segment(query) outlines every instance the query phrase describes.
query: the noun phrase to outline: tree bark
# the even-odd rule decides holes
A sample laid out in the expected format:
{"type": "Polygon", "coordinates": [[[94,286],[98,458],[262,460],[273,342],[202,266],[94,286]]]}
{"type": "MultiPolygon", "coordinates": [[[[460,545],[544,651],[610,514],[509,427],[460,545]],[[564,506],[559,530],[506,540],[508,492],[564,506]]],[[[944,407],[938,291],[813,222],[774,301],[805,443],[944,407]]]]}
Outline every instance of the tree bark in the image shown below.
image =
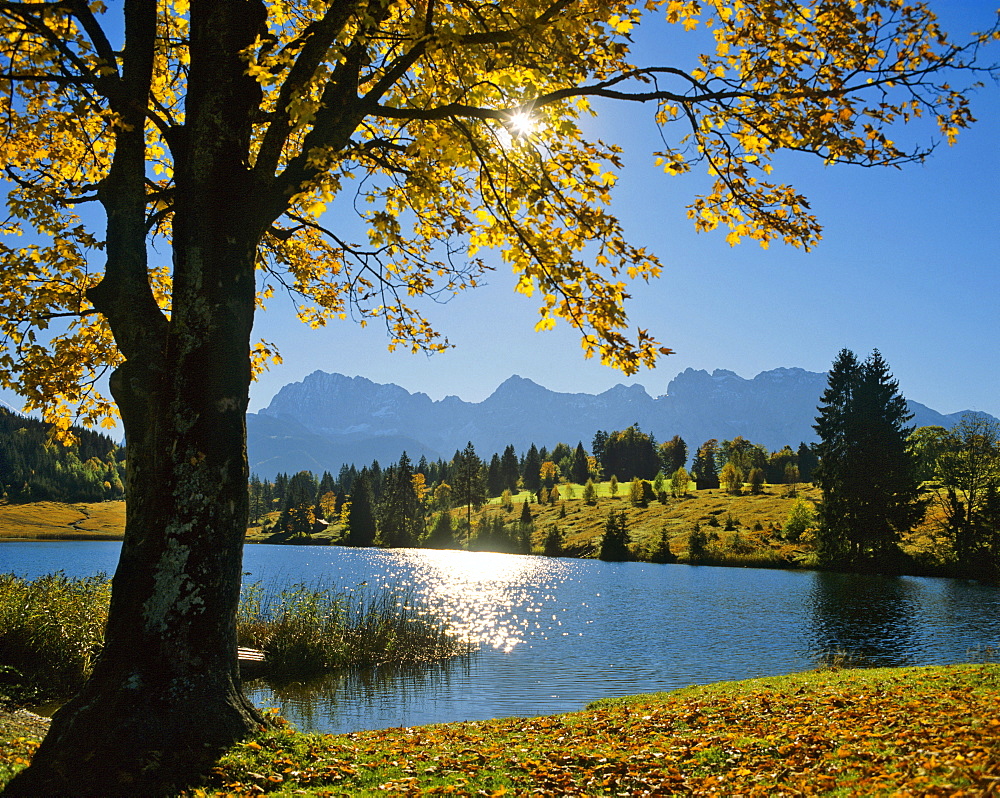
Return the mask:
{"type": "MultiPolygon", "coordinates": [[[[191,4],[191,57],[184,125],[173,134],[176,192],[173,222],[173,298],[169,322],[152,301],[146,267],[144,169],[141,116],[118,135],[115,161],[101,195],[108,213],[108,264],[103,282],[90,293],[95,306],[107,317],[126,361],[114,372],[110,386],[122,416],[128,446],[126,530],[115,578],[104,649],[84,690],[58,711],[30,767],[9,782],[7,796],[72,795],[102,796],[171,794],[195,781],[224,749],[258,729],[264,720],[241,692],[235,627],[248,508],[245,416],[251,375],[249,338],[253,321],[256,249],[268,221],[255,209],[248,160],[252,116],[260,101],[259,89],[238,54],[252,43],[265,14],[258,0],[215,0],[191,4]]],[[[148,3],[132,2],[126,6],[126,37],[133,54],[140,52],[137,33],[149,33],[148,3]]],[[[127,65],[122,79],[135,98],[144,85],[141,65],[127,65]]]]}

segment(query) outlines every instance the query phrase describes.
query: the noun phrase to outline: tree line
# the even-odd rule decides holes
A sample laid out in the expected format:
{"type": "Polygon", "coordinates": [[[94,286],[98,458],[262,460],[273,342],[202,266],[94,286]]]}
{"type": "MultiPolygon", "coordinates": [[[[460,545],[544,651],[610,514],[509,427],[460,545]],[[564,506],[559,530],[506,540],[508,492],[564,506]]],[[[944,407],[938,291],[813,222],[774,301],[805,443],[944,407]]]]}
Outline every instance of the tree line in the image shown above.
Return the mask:
{"type": "MultiPolygon", "coordinates": [[[[823,495],[818,507],[796,507],[795,538],[812,529],[818,567],[853,570],[948,572],[992,580],[1000,574],[1000,424],[985,414],[968,414],[954,428],[910,426],[912,417],[885,360],[877,350],[863,362],[845,348],[832,366],[814,425],[820,442],[772,451],[739,435],[730,440],[709,439],[692,452],[680,435],[661,442],[635,424],[623,430],[595,432],[589,453],[581,442],[538,448],[534,443],[519,455],[512,444],[487,459],[479,456],[471,442],[447,461],[422,458],[414,464],[404,452],[399,461],[384,468],[376,461],[361,469],[345,464],[337,474],[279,474],[273,482],[253,477],[250,482],[251,521],[281,510],[269,527],[277,540],[302,540],[331,525],[343,531],[337,542],[349,545],[463,547],[512,552],[531,552],[534,521],[529,499],[523,500],[519,520],[506,526],[498,515],[472,515],[490,499],[499,498],[504,511],[512,512],[515,493],[528,491],[534,503],[551,504],[578,495],[589,504],[596,503],[596,483],[609,479],[613,496],[624,483],[631,504],[642,507],[652,500],[685,495],[689,489],[721,489],[733,495],[761,493],[765,484],[816,483],[823,495]],[[901,549],[902,540],[934,511],[934,553],[915,559],[901,549]]],[[[626,518],[610,515],[598,555],[606,559],[628,559],[626,518]]],[[[565,552],[557,531],[544,530],[541,549],[552,555],[565,552]]],[[[669,546],[664,540],[656,557],[670,562],[669,546]]]]}
{"type": "MultiPolygon", "coordinates": [[[[805,481],[815,464],[815,453],[803,443],[797,452],[787,446],[774,453],[739,436],[732,441],[707,440],[697,451],[693,475],[687,471],[688,445],[679,435],[660,443],[636,424],[624,430],[596,432],[589,453],[579,441],[575,448],[560,442],[551,450],[533,444],[519,455],[512,444],[488,458],[480,458],[471,442],[447,461],[422,458],[415,464],[404,451],[399,461],[383,468],[377,460],[359,470],[355,465],[343,465],[335,478],[328,470],[318,477],[309,471],[277,475],[273,482],[252,475],[249,486],[251,523],[264,522],[274,541],[302,542],[334,525],[343,531],[335,542],[353,546],[403,547],[421,545],[442,548],[462,546],[499,551],[530,552],[533,518],[528,499],[523,500],[519,521],[507,528],[499,517],[480,516],[474,529],[473,514],[489,500],[499,498],[502,509],[513,511],[514,494],[527,490],[535,503],[552,504],[581,492],[581,498],[589,504],[596,503],[596,483],[610,478],[611,494],[617,494],[619,483],[627,483],[630,501],[640,507],[657,498],[666,503],[668,481],[672,495],[685,495],[690,487],[718,487],[718,471],[733,479],[731,490],[737,492],[736,475],[762,473],[772,483],[805,481]]],[[[549,554],[564,551],[555,534],[547,534],[542,548],[549,554]]],[[[613,535],[620,535],[624,522],[616,518],[613,535]]]]}
{"type": "Polygon", "coordinates": [[[24,503],[37,501],[90,502],[124,498],[125,449],[117,445],[109,436],[74,426],[71,430],[75,442],[68,446],[52,441],[50,424],[0,408],[0,497],[11,503],[24,503]]]}

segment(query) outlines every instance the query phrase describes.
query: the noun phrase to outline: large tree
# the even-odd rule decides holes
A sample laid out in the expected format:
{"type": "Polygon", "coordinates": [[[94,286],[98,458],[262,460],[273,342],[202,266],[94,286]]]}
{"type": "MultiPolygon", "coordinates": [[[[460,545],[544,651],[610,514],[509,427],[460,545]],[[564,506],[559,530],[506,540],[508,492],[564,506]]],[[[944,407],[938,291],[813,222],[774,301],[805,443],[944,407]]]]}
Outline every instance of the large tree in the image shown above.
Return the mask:
{"type": "Polygon", "coordinates": [[[660,466],[655,439],[649,434],[642,432],[637,423],[624,430],[611,432],[605,443],[601,463],[604,474],[616,476],[619,481],[630,481],[636,477],[649,480],[654,478],[660,466]]]}
{"type": "Polygon", "coordinates": [[[888,139],[900,120],[928,115],[949,140],[972,119],[954,72],[969,68],[980,40],[954,47],[922,4],[889,0],[858,2],[531,0],[504,2],[416,0],[124,0],[111,4],[63,1],[0,3],[0,157],[9,181],[0,247],[0,379],[65,432],[73,415],[94,423],[118,408],[128,442],[127,523],[102,656],[82,693],[58,713],[30,768],[8,787],[10,794],[165,792],[196,774],[216,751],[256,729],[262,719],[240,692],[234,629],[247,510],[245,417],[252,374],[274,351],[250,340],[254,314],[277,289],[297,297],[299,318],[315,326],[350,313],[385,322],[392,345],[434,350],[447,345],[423,315],[422,299],[445,298],[480,281],[492,249],[513,269],[519,293],[540,296],[540,330],[563,319],[581,329],[584,351],[631,373],[666,351],[643,330],[627,333],[627,279],[650,279],[661,269],[654,256],[627,243],[608,205],[620,162],[617,148],[585,139],[578,121],[596,97],[650,103],[667,142],[658,156],[669,174],[703,161],[713,181],[688,209],[699,231],[728,226],[730,242],[743,237],[813,246],[820,232],[803,196],[770,177],[772,156],[783,149],[813,153],[828,162],[894,166],[923,156],[888,139]],[[634,28],[665,22],[704,31],[712,51],[693,69],[633,63],[629,45],[634,28]],[[339,215],[327,210],[361,213],[368,241],[358,245],[339,215]],[[112,402],[98,388],[109,370],[112,402]]]}
{"type": "Polygon", "coordinates": [[[462,451],[456,451],[451,463],[451,482],[453,501],[457,504],[466,505],[467,523],[466,532],[471,538],[471,518],[472,510],[480,507],[488,500],[488,494],[484,464],[475,451],[474,444],[470,440],[462,451]]]}
{"type": "Polygon", "coordinates": [[[852,351],[844,350],[839,354],[830,372],[815,426],[819,438],[820,466],[814,477],[823,494],[819,547],[822,560],[831,565],[891,567],[898,552],[899,538],[922,519],[925,507],[919,496],[918,464],[907,441],[914,428],[907,425],[913,417],[881,354],[876,350],[861,364],[852,351]]]}
{"type": "Polygon", "coordinates": [[[936,467],[938,503],[943,513],[945,529],[952,539],[956,559],[963,573],[977,577],[996,578],[1000,571],[1000,423],[988,416],[977,413],[965,413],[955,427],[947,432],[947,442],[940,446],[936,467]]]}

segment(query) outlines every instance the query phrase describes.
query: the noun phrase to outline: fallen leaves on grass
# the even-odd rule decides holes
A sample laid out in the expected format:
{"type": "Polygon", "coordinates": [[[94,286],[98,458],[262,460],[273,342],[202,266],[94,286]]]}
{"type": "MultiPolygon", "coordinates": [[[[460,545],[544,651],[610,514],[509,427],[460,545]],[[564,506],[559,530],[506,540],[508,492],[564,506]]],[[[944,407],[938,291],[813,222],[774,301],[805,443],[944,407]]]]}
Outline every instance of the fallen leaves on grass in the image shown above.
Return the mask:
{"type": "Polygon", "coordinates": [[[394,729],[337,736],[299,734],[285,728],[237,747],[221,761],[208,786],[194,795],[308,794],[317,796],[364,795],[598,795],[621,796],[709,795],[784,796],[835,794],[913,796],[999,796],[1000,788],[1000,666],[976,666],[806,674],[601,702],[583,712],[557,716],[394,729]]]}

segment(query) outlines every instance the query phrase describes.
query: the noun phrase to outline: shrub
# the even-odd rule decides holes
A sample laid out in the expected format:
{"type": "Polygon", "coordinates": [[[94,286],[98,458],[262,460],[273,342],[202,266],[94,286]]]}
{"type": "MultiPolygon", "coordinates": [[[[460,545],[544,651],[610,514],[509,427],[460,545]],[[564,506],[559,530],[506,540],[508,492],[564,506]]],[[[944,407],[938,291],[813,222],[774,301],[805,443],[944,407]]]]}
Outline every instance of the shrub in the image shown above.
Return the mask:
{"type": "Polygon", "coordinates": [[[562,533],[556,525],[550,525],[547,530],[543,546],[543,551],[545,556],[554,557],[560,557],[564,553],[562,533]]]}
{"type": "MultiPolygon", "coordinates": [[[[445,623],[410,596],[387,591],[374,595],[351,591],[335,592],[296,584],[276,594],[255,583],[244,587],[237,619],[238,644],[264,650],[270,667],[290,675],[350,666],[435,661],[471,651],[467,643],[453,636],[445,623]]],[[[111,584],[106,574],[72,580],[59,573],[29,581],[10,575],[0,576],[0,703],[37,703],[68,698],[82,686],[103,646],[111,584]]]]}
{"type": "Polygon", "coordinates": [[[782,529],[783,536],[789,541],[797,542],[807,529],[816,527],[817,521],[815,511],[811,503],[799,498],[793,503],[782,529]]]}
{"type": "Polygon", "coordinates": [[[707,536],[701,529],[700,524],[696,522],[693,528],[688,535],[688,562],[692,564],[697,564],[702,562],[706,559],[708,542],[707,536]]]}

